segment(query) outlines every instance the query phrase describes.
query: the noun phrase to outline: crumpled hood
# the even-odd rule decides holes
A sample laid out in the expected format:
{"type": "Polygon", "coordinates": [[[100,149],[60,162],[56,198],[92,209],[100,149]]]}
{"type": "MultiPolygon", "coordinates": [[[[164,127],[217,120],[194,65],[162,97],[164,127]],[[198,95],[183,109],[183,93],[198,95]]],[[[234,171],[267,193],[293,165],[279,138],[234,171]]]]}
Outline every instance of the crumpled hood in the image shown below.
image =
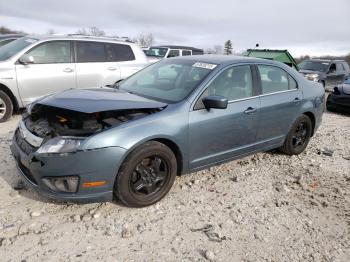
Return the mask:
{"type": "Polygon", "coordinates": [[[92,89],[72,89],[53,95],[44,98],[36,103],[38,104],[71,110],[84,113],[92,113],[99,112],[116,110],[139,109],[149,109],[165,107],[167,104],[145,98],[120,90],[109,88],[96,88],[92,89]]]}

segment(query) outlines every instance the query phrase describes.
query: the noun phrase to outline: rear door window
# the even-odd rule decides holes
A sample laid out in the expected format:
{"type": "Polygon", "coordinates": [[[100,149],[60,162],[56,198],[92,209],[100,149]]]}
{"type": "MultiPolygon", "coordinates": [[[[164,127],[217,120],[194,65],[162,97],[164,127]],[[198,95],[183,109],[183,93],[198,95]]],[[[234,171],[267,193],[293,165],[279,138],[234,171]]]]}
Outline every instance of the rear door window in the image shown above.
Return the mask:
{"type": "Polygon", "coordinates": [[[76,51],[77,61],[78,63],[95,62],[105,62],[106,60],[106,56],[104,43],[97,42],[83,41],[78,41],[76,45],[76,51]]]}
{"type": "Polygon", "coordinates": [[[180,51],[178,50],[170,50],[168,56],[167,55],[168,58],[175,57],[180,55],[180,51]]]}
{"type": "Polygon", "coordinates": [[[268,94],[283,91],[289,90],[289,75],[283,70],[277,67],[268,65],[258,65],[258,70],[260,74],[261,84],[262,90],[262,94],[268,94]]]}
{"type": "Polygon", "coordinates": [[[34,64],[45,64],[66,63],[70,63],[71,61],[71,46],[70,41],[51,41],[39,45],[35,47],[26,53],[30,56],[33,56],[34,60],[34,64]]]}
{"type": "Polygon", "coordinates": [[[135,60],[135,57],[133,52],[130,46],[129,45],[119,44],[108,43],[104,46],[106,47],[105,51],[106,50],[107,61],[110,62],[114,62],[131,61],[135,60]]]}
{"type": "Polygon", "coordinates": [[[192,55],[192,52],[189,50],[182,50],[182,56],[188,56],[192,55]]]}

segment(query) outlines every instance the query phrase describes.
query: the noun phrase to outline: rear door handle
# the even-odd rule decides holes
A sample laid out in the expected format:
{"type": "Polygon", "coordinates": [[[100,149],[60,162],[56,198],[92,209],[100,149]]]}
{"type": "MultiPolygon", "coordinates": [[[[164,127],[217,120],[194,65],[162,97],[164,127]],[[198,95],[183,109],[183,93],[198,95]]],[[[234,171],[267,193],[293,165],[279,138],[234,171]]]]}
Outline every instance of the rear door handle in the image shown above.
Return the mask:
{"type": "Polygon", "coordinates": [[[74,71],[72,70],[74,69],[69,68],[65,68],[64,70],[63,68],[63,72],[69,73],[74,71]]]}
{"type": "Polygon", "coordinates": [[[297,97],[293,100],[293,103],[297,103],[301,101],[301,99],[297,97]]]}
{"type": "Polygon", "coordinates": [[[248,107],[244,112],[246,114],[252,114],[256,112],[257,110],[257,109],[252,107],[248,107]]]}
{"type": "Polygon", "coordinates": [[[108,67],[107,69],[111,71],[113,71],[117,69],[118,68],[112,67],[108,67]]]}

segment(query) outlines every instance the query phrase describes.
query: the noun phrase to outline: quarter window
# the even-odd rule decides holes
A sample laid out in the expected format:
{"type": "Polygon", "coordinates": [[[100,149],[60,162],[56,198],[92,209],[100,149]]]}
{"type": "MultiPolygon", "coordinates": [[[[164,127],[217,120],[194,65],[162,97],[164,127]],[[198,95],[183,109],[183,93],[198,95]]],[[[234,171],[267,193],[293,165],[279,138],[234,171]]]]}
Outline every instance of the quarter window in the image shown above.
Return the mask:
{"type": "Polygon", "coordinates": [[[182,50],[182,56],[190,56],[191,55],[191,51],[189,50],[182,50]]]}
{"type": "Polygon", "coordinates": [[[78,63],[91,62],[104,62],[106,61],[106,57],[104,43],[94,42],[90,42],[85,41],[87,42],[77,42],[77,61],[78,63]]]}
{"type": "Polygon", "coordinates": [[[34,60],[34,64],[42,64],[65,63],[70,63],[71,61],[71,51],[70,42],[68,41],[52,41],[42,44],[38,45],[40,46],[35,47],[28,52],[26,53],[30,56],[33,56],[34,60]]]}
{"type": "Polygon", "coordinates": [[[244,98],[251,97],[253,93],[253,89],[252,78],[251,70],[249,65],[245,65],[243,66],[235,66],[225,70],[216,77],[209,85],[206,92],[206,95],[219,95],[225,97],[230,101],[244,98]]]}
{"type": "MultiPolygon", "coordinates": [[[[258,69],[260,74],[262,91],[262,94],[266,94],[273,93],[281,91],[289,90],[289,81],[288,79],[289,75],[283,70],[277,67],[265,65],[258,65],[258,69]]],[[[293,86],[293,83],[291,83],[291,87],[293,86]]],[[[295,87],[297,83],[294,83],[295,87]]],[[[296,81],[293,78],[294,82],[296,81]]]]}
{"type": "Polygon", "coordinates": [[[110,43],[106,44],[106,49],[107,61],[109,62],[113,62],[130,61],[135,60],[135,57],[133,52],[130,46],[129,45],[119,44],[115,44],[110,43]]]}
{"type": "Polygon", "coordinates": [[[179,50],[170,50],[168,56],[167,57],[169,58],[179,56],[180,54],[179,50]]]}

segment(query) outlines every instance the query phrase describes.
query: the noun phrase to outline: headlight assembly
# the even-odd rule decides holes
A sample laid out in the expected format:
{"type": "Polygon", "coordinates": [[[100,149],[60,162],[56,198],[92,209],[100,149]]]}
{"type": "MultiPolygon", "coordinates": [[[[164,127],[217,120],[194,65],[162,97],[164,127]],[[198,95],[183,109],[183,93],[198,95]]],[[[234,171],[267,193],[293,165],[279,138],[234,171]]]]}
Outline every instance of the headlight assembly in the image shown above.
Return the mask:
{"type": "Polygon", "coordinates": [[[67,153],[74,152],[78,150],[81,144],[84,139],[74,138],[55,137],[44,144],[37,150],[37,153],[67,153]]]}
{"type": "Polygon", "coordinates": [[[317,82],[319,79],[319,75],[317,74],[306,74],[305,76],[308,80],[315,81],[317,82]]]}

